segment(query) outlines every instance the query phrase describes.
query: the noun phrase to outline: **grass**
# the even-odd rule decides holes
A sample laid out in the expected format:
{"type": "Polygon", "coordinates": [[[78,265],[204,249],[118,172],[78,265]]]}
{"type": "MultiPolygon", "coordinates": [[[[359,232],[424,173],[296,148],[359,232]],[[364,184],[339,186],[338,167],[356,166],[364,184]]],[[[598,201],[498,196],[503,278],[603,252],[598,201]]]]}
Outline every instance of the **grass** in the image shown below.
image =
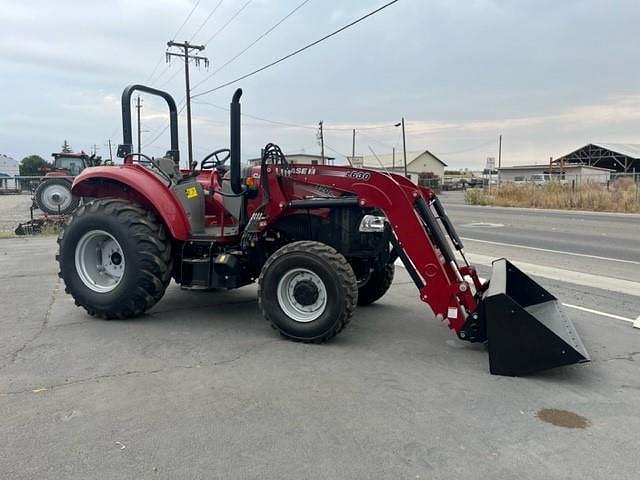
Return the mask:
{"type": "Polygon", "coordinates": [[[487,205],[517,207],[528,207],[546,209],[568,209],[631,213],[640,213],[640,185],[636,185],[632,178],[622,178],[610,183],[609,187],[605,184],[586,182],[579,184],[574,187],[570,184],[562,184],[558,182],[550,182],[543,185],[527,184],[503,184],[497,188],[492,188],[491,193],[481,189],[469,189],[465,191],[465,203],[475,205],[487,205]]]}

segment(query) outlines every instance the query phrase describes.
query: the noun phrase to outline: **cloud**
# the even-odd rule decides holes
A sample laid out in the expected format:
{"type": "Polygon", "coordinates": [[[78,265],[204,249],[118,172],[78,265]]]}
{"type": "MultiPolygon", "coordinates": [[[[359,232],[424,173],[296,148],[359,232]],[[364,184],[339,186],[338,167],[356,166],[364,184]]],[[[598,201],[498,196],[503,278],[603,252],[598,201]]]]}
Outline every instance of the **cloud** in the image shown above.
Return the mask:
{"type": "MultiPolygon", "coordinates": [[[[200,99],[226,106],[236,86],[244,88],[243,109],[257,116],[312,128],[268,124],[255,119],[244,118],[243,146],[246,156],[254,156],[267,141],[279,142],[288,150],[318,151],[314,127],[322,119],[327,127],[327,143],[337,151],[351,152],[351,127],[373,127],[357,134],[357,149],[390,150],[401,145],[399,129],[391,126],[404,116],[407,120],[407,140],[412,151],[428,147],[448,155],[447,161],[454,166],[478,165],[495,152],[495,137],[503,133],[507,162],[541,160],[590,140],[637,142],[640,73],[635,40],[640,6],[637,0],[620,0],[613,3],[596,0],[540,0],[404,1],[331,39],[275,67],[200,99]],[[606,32],[606,39],[584,25],[597,25],[597,32],[606,32]]],[[[87,149],[120,134],[120,94],[127,84],[146,81],[171,93],[179,100],[185,95],[181,65],[166,66],[162,57],[169,36],[174,34],[193,6],[195,0],[113,0],[109,2],[62,0],[54,2],[0,0],[3,24],[0,34],[0,84],[3,92],[0,122],[0,149],[16,158],[32,153],[48,154],[69,137],[77,148],[87,149]]],[[[338,28],[373,8],[370,0],[312,0],[246,53],[195,90],[210,88],[250,71],[338,28]]],[[[211,70],[217,69],[299,3],[270,0],[255,0],[202,52],[211,59],[211,70]]],[[[228,146],[228,113],[194,104],[194,138],[200,150],[228,146]]],[[[178,37],[203,42],[231,18],[240,2],[224,2],[198,35],[194,34],[218,0],[203,0],[178,37]]],[[[163,103],[145,96],[142,113],[144,129],[160,132],[167,119],[163,103]]],[[[191,69],[193,85],[206,78],[206,70],[191,69]]],[[[152,148],[167,148],[164,135],[152,148]]],[[[180,133],[184,144],[184,113],[180,133]]]]}

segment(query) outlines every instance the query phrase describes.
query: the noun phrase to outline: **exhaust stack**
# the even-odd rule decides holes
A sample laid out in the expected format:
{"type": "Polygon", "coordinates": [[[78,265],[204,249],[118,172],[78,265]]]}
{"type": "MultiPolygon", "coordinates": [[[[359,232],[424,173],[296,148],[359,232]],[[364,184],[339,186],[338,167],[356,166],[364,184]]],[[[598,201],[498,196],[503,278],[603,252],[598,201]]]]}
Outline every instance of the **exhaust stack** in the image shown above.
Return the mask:
{"type": "Polygon", "coordinates": [[[237,89],[234,94],[230,106],[230,148],[231,152],[230,157],[230,185],[234,194],[238,194],[242,193],[241,174],[241,112],[240,99],[242,95],[242,89],[237,89]]]}

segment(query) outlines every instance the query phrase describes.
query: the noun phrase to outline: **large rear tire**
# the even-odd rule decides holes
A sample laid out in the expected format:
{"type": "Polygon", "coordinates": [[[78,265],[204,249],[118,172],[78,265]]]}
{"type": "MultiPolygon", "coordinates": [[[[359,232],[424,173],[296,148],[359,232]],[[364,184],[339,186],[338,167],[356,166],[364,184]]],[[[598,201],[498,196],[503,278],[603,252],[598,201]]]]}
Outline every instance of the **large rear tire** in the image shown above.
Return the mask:
{"type": "Polygon", "coordinates": [[[375,271],[371,272],[370,276],[366,283],[359,288],[358,297],[358,306],[365,306],[373,303],[383,297],[390,287],[393,281],[395,271],[395,267],[394,263],[389,263],[380,271],[375,271]]]}
{"type": "Polygon", "coordinates": [[[358,294],[356,277],[346,259],[332,247],[316,241],[297,241],[282,247],[271,256],[264,265],[259,279],[258,296],[260,308],[266,320],[285,337],[297,341],[319,343],[329,340],[343,330],[349,321],[356,307],[358,294]]]}
{"type": "Polygon", "coordinates": [[[42,212],[53,215],[60,214],[65,215],[74,211],[78,206],[80,199],[72,195],[71,189],[72,183],[66,179],[51,177],[46,177],[37,187],[34,194],[34,198],[36,205],[42,212]]]}
{"type": "Polygon", "coordinates": [[[163,225],[148,211],[137,205],[121,199],[98,199],[79,207],[67,220],[58,238],[59,250],[57,257],[60,270],[59,275],[65,282],[66,292],[72,295],[77,305],[83,307],[91,315],[106,319],[123,319],[139,316],[161,299],[171,279],[172,269],[171,242],[167,236],[163,225]]]}

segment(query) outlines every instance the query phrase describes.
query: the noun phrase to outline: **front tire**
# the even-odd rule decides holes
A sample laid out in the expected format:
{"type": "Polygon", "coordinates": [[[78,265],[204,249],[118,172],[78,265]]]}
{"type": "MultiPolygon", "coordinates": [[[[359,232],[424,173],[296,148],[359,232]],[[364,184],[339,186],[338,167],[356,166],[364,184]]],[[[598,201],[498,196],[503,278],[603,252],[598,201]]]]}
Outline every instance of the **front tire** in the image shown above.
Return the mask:
{"type": "Polygon", "coordinates": [[[338,334],[349,322],[357,303],[358,290],[356,278],[351,267],[343,256],[330,246],[314,241],[297,241],[283,247],[271,255],[263,267],[259,280],[258,297],[261,311],[266,320],[285,337],[297,341],[319,343],[326,341],[338,334]]]}
{"type": "Polygon", "coordinates": [[[59,250],[57,257],[60,270],[59,275],[65,282],[66,292],[72,295],[77,305],[83,307],[91,315],[106,319],[123,319],[138,316],[154,305],[163,295],[171,279],[172,268],[171,243],[162,224],[148,211],[137,205],[121,199],[99,199],[79,207],[67,220],[58,238],[59,250]]]}

